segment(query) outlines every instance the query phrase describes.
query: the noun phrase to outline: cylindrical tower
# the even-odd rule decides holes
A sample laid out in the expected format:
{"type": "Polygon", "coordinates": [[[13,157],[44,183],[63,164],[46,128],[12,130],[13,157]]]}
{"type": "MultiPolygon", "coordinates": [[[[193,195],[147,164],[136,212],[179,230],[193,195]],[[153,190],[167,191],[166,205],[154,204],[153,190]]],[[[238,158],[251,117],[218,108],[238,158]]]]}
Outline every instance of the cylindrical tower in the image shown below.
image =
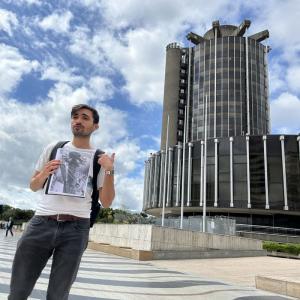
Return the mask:
{"type": "Polygon", "coordinates": [[[152,156],[146,164],[144,210],[151,214],[159,216],[164,211],[160,207],[166,207],[168,214],[180,216],[190,216],[203,213],[204,209],[210,216],[225,215],[236,218],[237,222],[256,225],[287,226],[299,228],[300,202],[299,184],[300,172],[300,136],[269,135],[268,71],[267,58],[269,47],[260,43],[270,35],[267,30],[251,35],[244,35],[251,22],[246,20],[238,26],[227,25],[221,26],[218,21],[212,23],[212,27],[203,37],[191,32],[186,36],[194,45],[189,48],[183,48],[176,44],[167,45],[161,150],[157,154],[155,166],[152,156]],[[169,117],[169,148],[165,149],[168,115],[169,117]]]}
{"type": "Polygon", "coordinates": [[[189,34],[188,38],[195,42],[193,62],[194,67],[193,92],[193,106],[192,141],[204,139],[204,106],[206,94],[208,99],[208,138],[212,138],[243,135],[248,134],[253,135],[269,133],[268,89],[266,52],[268,52],[268,48],[259,42],[268,37],[268,31],[264,31],[248,37],[243,37],[243,34],[250,25],[250,21],[245,20],[239,27],[228,25],[224,25],[220,26],[218,21],[213,23],[213,28],[208,31],[203,38],[196,35],[197,39],[189,34]]]}
{"type": "Polygon", "coordinates": [[[169,115],[169,146],[172,147],[177,144],[178,141],[182,141],[183,136],[184,110],[186,101],[187,85],[187,58],[186,49],[182,48],[176,43],[172,43],[167,46],[166,51],[165,83],[164,88],[163,116],[162,120],[161,143],[161,149],[165,149],[166,138],[167,134],[167,120],[169,115]]]}

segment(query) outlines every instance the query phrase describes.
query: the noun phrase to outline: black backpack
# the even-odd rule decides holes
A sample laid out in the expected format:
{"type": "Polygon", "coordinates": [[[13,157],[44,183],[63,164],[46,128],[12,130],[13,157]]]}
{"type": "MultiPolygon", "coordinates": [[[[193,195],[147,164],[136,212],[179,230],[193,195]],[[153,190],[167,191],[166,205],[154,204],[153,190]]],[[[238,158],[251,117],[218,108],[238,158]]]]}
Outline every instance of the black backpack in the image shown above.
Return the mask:
{"type": "MultiPolygon", "coordinates": [[[[100,211],[101,207],[100,203],[99,202],[99,192],[97,188],[97,177],[101,167],[98,163],[98,157],[99,155],[104,153],[104,152],[98,149],[97,149],[94,155],[93,162],[93,173],[92,184],[93,188],[92,197],[91,211],[90,216],[90,227],[93,227],[93,225],[100,211]]],[[[58,148],[62,148],[65,144],[69,142],[70,141],[59,141],[54,147],[51,152],[50,156],[49,161],[55,159],[58,148]]],[[[49,180],[46,189],[46,193],[49,187],[49,180]]]]}

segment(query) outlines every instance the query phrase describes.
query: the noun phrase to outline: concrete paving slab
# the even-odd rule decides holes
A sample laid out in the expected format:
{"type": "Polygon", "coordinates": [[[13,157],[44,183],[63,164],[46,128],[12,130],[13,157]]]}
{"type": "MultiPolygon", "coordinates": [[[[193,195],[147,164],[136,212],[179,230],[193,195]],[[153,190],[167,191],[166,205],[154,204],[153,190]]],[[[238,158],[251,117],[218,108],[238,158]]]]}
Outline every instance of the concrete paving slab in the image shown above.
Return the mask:
{"type": "Polygon", "coordinates": [[[157,267],[167,268],[171,270],[180,270],[180,271],[199,276],[209,278],[213,278],[233,284],[241,286],[255,286],[255,276],[280,276],[292,281],[300,278],[300,260],[296,260],[276,257],[263,256],[265,257],[252,257],[212,259],[172,260],[154,260],[150,262],[157,267]]]}

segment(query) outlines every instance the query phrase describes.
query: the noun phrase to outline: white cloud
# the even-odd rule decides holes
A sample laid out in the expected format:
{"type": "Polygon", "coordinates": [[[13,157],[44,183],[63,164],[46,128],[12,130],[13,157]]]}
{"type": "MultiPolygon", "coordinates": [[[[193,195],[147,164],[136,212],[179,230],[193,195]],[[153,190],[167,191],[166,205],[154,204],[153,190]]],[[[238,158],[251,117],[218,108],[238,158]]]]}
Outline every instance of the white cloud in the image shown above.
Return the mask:
{"type": "MultiPolygon", "coordinates": [[[[159,136],[155,136],[146,134],[144,136],[143,134],[140,138],[140,139],[151,140],[155,143],[154,144],[153,146],[156,148],[159,148],[161,143],[161,138],[160,134],[159,136]]],[[[151,151],[153,152],[157,151],[155,150],[151,151]]],[[[151,152],[150,150],[149,154],[151,152]]]]}
{"type": "Polygon", "coordinates": [[[168,34],[161,29],[157,28],[153,30],[138,29],[133,31],[129,31],[126,37],[129,46],[120,53],[115,51],[111,52],[112,61],[116,62],[126,80],[125,90],[127,90],[133,103],[140,105],[146,102],[151,102],[162,103],[163,96],[164,76],[164,69],[165,47],[162,46],[168,38],[168,34]]]}
{"type": "Polygon", "coordinates": [[[73,99],[76,103],[80,102],[84,102],[93,99],[100,101],[105,101],[109,99],[113,96],[114,91],[114,87],[110,79],[106,77],[94,76],[88,79],[81,75],[78,76],[79,70],[65,66],[59,66],[56,61],[49,63],[50,62],[45,63],[40,67],[41,75],[41,81],[46,79],[50,80],[57,81],[56,88],[51,90],[48,95],[53,99],[61,98],[61,96],[73,99]]]}
{"type": "Polygon", "coordinates": [[[119,0],[114,1],[81,0],[81,4],[92,10],[98,9],[104,18],[105,22],[100,31],[96,31],[93,37],[87,29],[80,29],[72,37],[70,51],[94,63],[108,65],[107,58],[113,67],[122,74],[126,82],[124,88],[129,94],[131,102],[137,105],[142,105],[146,103],[162,103],[164,78],[165,54],[165,46],[169,43],[184,38],[184,32],[193,26],[196,31],[201,28],[200,34],[210,26],[212,21],[218,17],[220,11],[230,17],[235,18],[239,11],[239,5],[220,0],[208,5],[205,1],[190,1],[186,3],[179,1],[171,1],[155,2],[148,0],[143,2],[142,8],[139,0],[124,1],[119,0]]]}
{"type": "Polygon", "coordinates": [[[10,36],[14,35],[13,34],[13,30],[16,29],[19,23],[17,17],[13,12],[3,9],[0,8],[0,30],[4,31],[10,36]]]}
{"type": "Polygon", "coordinates": [[[70,21],[72,20],[73,16],[71,12],[69,11],[65,11],[67,12],[59,13],[54,13],[46,17],[40,21],[39,21],[38,25],[44,30],[51,30],[58,33],[66,33],[69,31],[70,27],[70,21]]]}
{"type": "MultiPolygon", "coordinates": [[[[153,1],[147,1],[147,0],[143,2],[143,8],[142,10],[139,1],[117,1],[119,0],[111,2],[107,1],[101,3],[101,8],[106,19],[107,23],[112,24],[116,28],[124,28],[130,26],[138,27],[150,25],[157,25],[157,23],[162,22],[166,23],[170,21],[172,22],[175,15],[180,16],[181,9],[183,5],[178,1],[164,1],[157,3],[153,3],[153,1]]],[[[98,2],[96,1],[96,6],[99,6],[98,2]]]]}
{"type": "Polygon", "coordinates": [[[300,89],[300,65],[292,65],[287,71],[287,81],[292,91],[297,92],[299,93],[300,89]]]}
{"type": "Polygon", "coordinates": [[[143,158],[145,158],[145,154],[141,151],[140,147],[138,146],[136,142],[128,140],[124,140],[122,143],[117,145],[118,146],[111,150],[113,150],[116,152],[116,156],[122,160],[122,164],[118,166],[118,173],[125,174],[132,171],[136,168],[138,162],[143,158]]]}
{"type": "Polygon", "coordinates": [[[42,1],[40,0],[14,0],[14,3],[18,5],[25,5],[23,4],[31,6],[32,5],[40,6],[42,5],[42,1]]]}
{"type": "Polygon", "coordinates": [[[286,66],[282,65],[281,61],[276,57],[272,57],[272,59],[270,59],[268,63],[269,73],[269,84],[270,94],[271,94],[285,90],[286,90],[287,86],[286,81],[286,74],[287,70],[286,66]]]}
{"type": "Polygon", "coordinates": [[[114,91],[114,87],[113,84],[110,79],[103,77],[99,76],[95,76],[89,79],[88,85],[92,92],[94,96],[92,97],[94,98],[101,101],[106,100],[112,97],[114,91]],[[105,93],[102,92],[105,91],[105,93]]]}
{"type": "Polygon", "coordinates": [[[113,95],[112,86],[109,79],[102,79],[107,82],[103,86],[107,89],[103,89],[100,94],[100,87],[98,86],[98,90],[91,89],[88,81],[87,85],[82,85],[73,89],[70,85],[60,82],[55,85],[57,87],[49,92],[49,96],[54,99],[61,99],[62,102],[66,101],[66,99],[70,100],[73,104],[76,103],[83,103],[89,101],[87,100],[95,99],[100,101],[104,101],[113,95]]]}
{"type": "Polygon", "coordinates": [[[23,209],[35,209],[36,205],[36,196],[38,195],[33,195],[32,191],[28,188],[24,188],[16,185],[8,185],[4,191],[4,189],[0,191],[0,204],[5,204],[9,205],[13,207],[17,207],[23,209]],[[11,196],[14,195],[13,197],[11,196]]]}
{"type": "Polygon", "coordinates": [[[271,91],[286,90],[289,88],[296,92],[297,85],[298,71],[295,66],[300,65],[300,35],[295,34],[295,29],[299,27],[300,13],[300,2],[296,0],[289,0],[283,1],[272,0],[268,1],[257,1],[245,2],[244,4],[255,16],[251,26],[251,32],[256,32],[264,29],[268,29],[270,33],[270,38],[263,43],[270,45],[272,49],[271,54],[276,57],[276,65],[279,64],[275,68],[279,72],[274,72],[274,66],[270,65],[270,87],[271,91]]]}
{"type": "Polygon", "coordinates": [[[70,39],[71,41],[69,47],[70,52],[88,61],[96,67],[98,68],[98,72],[102,74],[113,74],[112,63],[109,59],[105,50],[104,50],[109,44],[109,49],[112,49],[113,46],[118,47],[119,42],[113,38],[110,32],[105,30],[98,30],[96,34],[92,35],[88,27],[77,27],[70,35],[70,39]]]}
{"type": "Polygon", "coordinates": [[[143,194],[143,178],[140,177],[136,178],[129,178],[124,177],[119,179],[116,183],[116,189],[117,191],[115,200],[113,204],[113,207],[120,207],[133,210],[138,210],[139,212],[142,208],[143,200],[142,202],[143,194]]]}
{"type": "Polygon", "coordinates": [[[131,96],[130,100],[135,104],[140,105],[146,102],[162,103],[164,68],[164,49],[162,39],[168,39],[168,34],[159,29],[151,31],[147,31],[143,29],[130,31],[121,39],[115,39],[110,31],[100,31],[91,38],[85,30],[80,29],[70,36],[72,41],[70,47],[70,51],[75,54],[99,66],[101,72],[105,71],[111,74],[112,70],[112,65],[116,70],[122,74],[126,81],[124,88],[131,96]]]}
{"type": "Polygon", "coordinates": [[[271,102],[271,117],[273,132],[278,133],[283,133],[298,134],[300,131],[299,117],[300,115],[300,99],[296,96],[286,92],[281,94],[277,99],[271,102]]]}
{"type": "Polygon", "coordinates": [[[0,89],[0,95],[2,94],[11,92],[17,85],[20,81],[23,75],[29,73],[33,70],[37,69],[39,64],[37,61],[31,61],[24,58],[20,53],[17,48],[12,47],[4,44],[0,44],[0,62],[1,60],[0,69],[0,80],[1,84],[0,89]]]}
{"type": "Polygon", "coordinates": [[[239,1],[235,2],[234,4],[227,0],[217,0],[211,3],[203,0],[192,0],[185,2],[178,0],[168,0],[156,2],[149,0],[144,0],[142,6],[139,0],[121,0],[109,1],[87,0],[82,0],[81,3],[92,9],[99,9],[103,15],[107,23],[117,29],[130,27],[131,28],[141,28],[141,27],[149,29],[163,26],[166,30],[173,27],[173,32],[178,32],[178,28],[182,28],[185,22],[191,24],[198,26],[207,22],[211,23],[215,19],[220,17],[220,11],[222,11],[222,15],[226,15],[227,18],[234,17],[238,14],[240,5],[239,1]]]}
{"type": "Polygon", "coordinates": [[[45,79],[56,81],[73,84],[76,83],[82,83],[83,81],[83,77],[79,75],[73,75],[75,70],[63,68],[59,66],[50,64],[46,64],[42,66],[42,72],[41,79],[43,80],[47,80],[45,79]]]}
{"type": "Polygon", "coordinates": [[[300,36],[294,33],[294,29],[298,28],[299,21],[300,17],[300,5],[299,1],[295,0],[290,0],[282,1],[272,0],[270,1],[261,1],[249,2],[245,5],[250,9],[256,13],[256,19],[253,23],[252,27],[256,29],[263,27],[270,30],[270,40],[271,44],[275,47],[292,48],[292,46],[300,43],[300,36]],[[261,13],[263,10],[265,13],[261,13]]]}

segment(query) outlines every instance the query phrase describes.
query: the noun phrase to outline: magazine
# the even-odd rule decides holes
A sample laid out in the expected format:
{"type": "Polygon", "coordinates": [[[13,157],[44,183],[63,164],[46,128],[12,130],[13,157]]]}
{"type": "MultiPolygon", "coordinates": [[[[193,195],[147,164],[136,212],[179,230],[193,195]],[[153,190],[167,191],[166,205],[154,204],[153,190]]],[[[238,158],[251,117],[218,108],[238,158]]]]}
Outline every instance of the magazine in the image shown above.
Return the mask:
{"type": "Polygon", "coordinates": [[[85,197],[88,181],[90,165],[93,158],[93,151],[80,151],[70,148],[58,148],[55,159],[62,161],[59,167],[50,177],[48,187],[46,190],[46,194],[50,194],[63,195],[83,198],[85,197]]]}

